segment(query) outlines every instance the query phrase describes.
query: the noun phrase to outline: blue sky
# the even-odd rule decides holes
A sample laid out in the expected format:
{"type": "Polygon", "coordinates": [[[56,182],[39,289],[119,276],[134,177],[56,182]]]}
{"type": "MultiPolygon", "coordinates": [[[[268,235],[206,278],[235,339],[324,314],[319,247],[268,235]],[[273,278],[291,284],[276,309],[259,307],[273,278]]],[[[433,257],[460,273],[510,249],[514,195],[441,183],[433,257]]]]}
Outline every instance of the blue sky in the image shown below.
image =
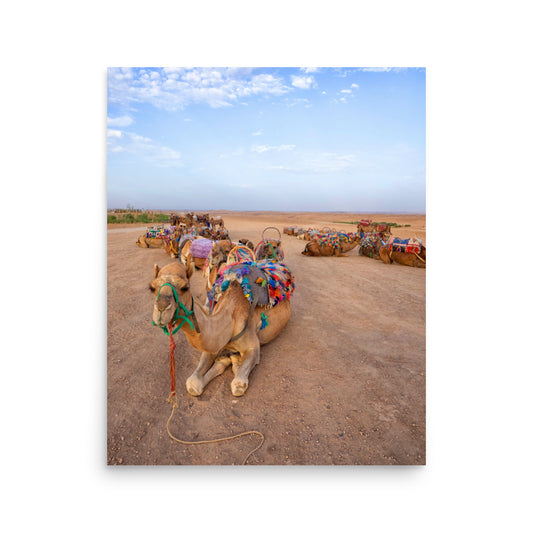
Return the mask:
{"type": "Polygon", "coordinates": [[[109,68],[108,72],[107,145],[107,208],[132,206],[149,209],[200,210],[207,209],[379,212],[425,212],[426,88],[424,68],[109,68]]]}

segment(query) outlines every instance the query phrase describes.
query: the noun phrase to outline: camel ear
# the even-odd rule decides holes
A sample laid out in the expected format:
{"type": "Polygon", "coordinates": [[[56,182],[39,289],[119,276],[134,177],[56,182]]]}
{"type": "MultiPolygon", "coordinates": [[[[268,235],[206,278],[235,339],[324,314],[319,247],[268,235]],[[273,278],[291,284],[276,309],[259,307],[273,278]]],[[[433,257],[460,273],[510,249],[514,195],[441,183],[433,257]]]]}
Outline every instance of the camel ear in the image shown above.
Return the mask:
{"type": "Polygon", "coordinates": [[[154,264],[154,279],[157,278],[157,277],[159,273],[160,269],[157,264],[154,264]]]}

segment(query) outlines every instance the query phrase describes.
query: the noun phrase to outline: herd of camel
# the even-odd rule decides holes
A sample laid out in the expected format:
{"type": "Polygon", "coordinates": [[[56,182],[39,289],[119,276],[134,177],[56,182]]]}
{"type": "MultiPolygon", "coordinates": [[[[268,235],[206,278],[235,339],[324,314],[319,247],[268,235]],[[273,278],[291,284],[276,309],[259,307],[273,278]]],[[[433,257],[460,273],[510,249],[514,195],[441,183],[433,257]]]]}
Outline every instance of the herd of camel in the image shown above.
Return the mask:
{"type": "Polygon", "coordinates": [[[340,256],[358,246],[360,255],[380,260],[387,264],[395,262],[402,265],[425,268],[426,264],[426,249],[420,240],[415,238],[402,240],[391,236],[391,225],[374,223],[370,220],[363,220],[357,224],[357,232],[338,232],[333,228],[311,228],[305,229],[298,226],[285,227],[283,231],[286,235],[291,235],[308,242],[301,254],[309,256],[340,256]]]}
{"type": "MultiPolygon", "coordinates": [[[[143,248],[163,248],[175,260],[161,268],[154,264],[154,277],[149,286],[155,296],[152,318],[154,324],[170,335],[182,330],[191,346],[201,351],[199,364],[186,383],[186,389],[192,396],[199,396],[210,381],[231,365],[234,375],[230,388],[234,396],[242,396],[248,387],[250,373],[260,360],[260,346],[277,337],[286,326],[291,316],[290,300],[294,287],[292,275],[284,260],[280,231],[274,227],[265,228],[262,239],[256,247],[247,239],[232,242],[221,218],[188,213],[170,216],[171,229],[151,229],[139,237],[136,244],[143,248]],[[199,299],[193,296],[190,289],[192,275],[202,276],[205,294],[199,299]],[[267,230],[276,230],[277,238],[264,238],[267,230]],[[216,300],[212,298],[215,288],[219,289],[216,300]]],[[[359,245],[360,253],[389,262],[425,267],[425,247],[418,241],[411,239],[397,243],[391,242],[390,227],[371,228],[377,231],[359,231],[355,233],[342,233],[326,227],[321,230],[284,227],[284,233],[308,241],[302,254],[310,256],[340,256],[359,245]]]]}

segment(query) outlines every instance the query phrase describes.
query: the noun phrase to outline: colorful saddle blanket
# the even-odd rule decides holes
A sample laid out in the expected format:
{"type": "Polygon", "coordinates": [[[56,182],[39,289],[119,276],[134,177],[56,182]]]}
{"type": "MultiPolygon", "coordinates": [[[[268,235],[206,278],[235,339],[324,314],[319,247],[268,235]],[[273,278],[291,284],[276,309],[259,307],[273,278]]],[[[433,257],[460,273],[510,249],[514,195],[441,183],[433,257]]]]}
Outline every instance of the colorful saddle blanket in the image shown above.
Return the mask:
{"type": "Polygon", "coordinates": [[[244,294],[251,304],[270,308],[282,301],[290,299],[295,287],[294,280],[291,272],[284,264],[265,261],[259,262],[246,262],[227,265],[220,270],[211,290],[207,294],[211,311],[223,292],[229,287],[231,281],[235,280],[240,284],[244,294]]]}
{"type": "Polygon", "coordinates": [[[331,246],[334,248],[340,248],[340,240],[338,234],[334,233],[328,234],[322,234],[318,233],[317,236],[318,245],[323,246],[331,246]]]}
{"type": "Polygon", "coordinates": [[[377,246],[377,240],[375,235],[369,234],[363,237],[360,244],[361,248],[376,248],[377,246]]]}
{"type": "Polygon", "coordinates": [[[388,247],[391,252],[401,252],[414,254],[418,254],[421,252],[422,244],[418,239],[406,239],[402,240],[398,238],[390,237],[388,243],[388,247]]]}
{"type": "Polygon", "coordinates": [[[156,238],[164,240],[167,245],[171,239],[173,235],[173,230],[166,228],[148,228],[146,234],[146,238],[156,238]]]}

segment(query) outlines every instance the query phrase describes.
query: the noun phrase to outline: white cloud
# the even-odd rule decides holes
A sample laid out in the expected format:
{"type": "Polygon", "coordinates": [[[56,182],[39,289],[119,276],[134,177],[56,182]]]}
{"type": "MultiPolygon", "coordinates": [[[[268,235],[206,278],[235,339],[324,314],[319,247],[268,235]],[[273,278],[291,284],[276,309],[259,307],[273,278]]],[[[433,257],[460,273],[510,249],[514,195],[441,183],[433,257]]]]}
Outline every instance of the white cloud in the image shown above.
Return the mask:
{"type": "Polygon", "coordinates": [[[258,131],[252,133],[252,136],[258,136],[262,135],[263,131],[263,129],[259,129],[258,131]]]}
{"type": "Polygon", "coordinates": [[[304,67],[306,68],[301,68],[300,70],[307,74],[312,73],[317,73],[321,70],[319,68],[315,67],[304,67]]]}
{"type": "Polygon", "coordinates": [[[295,149],[297,147],[294,145],[282,145],[278,146],[260,145],[254,145],[250,150],[259,153],[261,153],[269,151],[291,151],[295,149]]]}
{"type": "Polygon", "coordinates": [[[340,172],[347,171],[354,168],[359,164],[359,158],[354,154],[346,154],[334,152],[313,153],[302,153],[298,161],[292,161],[290,165],[285,164],[281,165],[277,165],[266,167],[269,169],[295,173],[300,174],[318,174],[340,172]]]}
{"type": "Polygon", "coordinates": [[[351,89],[344,89],[340,91],[341,93],[350,94],[352,93],[351,89]]]}
{"type": "Polygon", "coordinates": [[[307,98],[296,98],[286,104],[289,108],[300,104],[304,105],[304,107],[308,108],[312,107],[312,106],[307,98]]]}
{"type": "Polygon", "coordinates": [[[151,139],[137,134],[118,130],[108,129],[108,151],[111,153],[126,152],[140,157],[144,160],[163,167],[176,166],[182,166],[181,158],[181,154],[172,148],[161,145],[155,142],[151,139]]]}
{"type": "Polygon", "coordinates": [[[351,86],[351,88],[359,89],[359,85],[355,83],[352,83],[351,86]]]}
{"type": "Polygon", "coordinates": [[[298,76],[292,75],[294,76],[291,76],[293,86],[302,89],[308,89],[313,86],[317,86],[313,76],[298,76]]]}
{"type": "Polygon", "coordinates": [[[360,70],[368,72],[391,72],[391,71],[396,73],[405,70],[407,70],[407,67],[367,67],[359,69],[360,70]]]}
{"type": "Polygon", "coordinates": [[[108,69],[108,88],[109,102],[113,103],[130,104],[134,102],[146,102],[163,109],[170,110],[183,109],[189,105],[203,103],[215,108],[231,106],[246,98],[256,96],[280,96],[291,90],[282,79],[271,74],[253,74],[253,69],[219,68],[165,68],[151,70],[139,69],[108,69]]]}
{"type": "Polygon", "coordinates": [[[121,138],[123,133],[124,132],[117,130],[113,129],[109,129],[108,128],[107,133],[108,138],[114,138],[112,137],[121,138]]]}
{"type": "Polygon", "coordinates": [[[130,125],[134,122],[132,117],[128,116],[129,115],[126,115],[122,116],[113,118],[109,117],[107,119],[108,126],[119,127],[126,127],[130,125]]]}

